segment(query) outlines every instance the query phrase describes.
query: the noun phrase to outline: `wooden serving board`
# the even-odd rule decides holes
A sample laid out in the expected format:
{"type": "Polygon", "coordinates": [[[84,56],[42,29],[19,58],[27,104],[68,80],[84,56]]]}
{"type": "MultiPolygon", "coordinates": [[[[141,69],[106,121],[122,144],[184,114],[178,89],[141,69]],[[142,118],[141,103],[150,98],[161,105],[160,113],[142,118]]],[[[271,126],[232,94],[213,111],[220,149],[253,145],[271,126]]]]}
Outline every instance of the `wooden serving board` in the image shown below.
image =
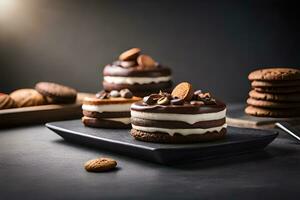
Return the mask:
{"type": "Polygon", "coordinates": [[[42,124],[47,122],[71,119],[77,119],[82,116],[82,112],[81,107],[83,98],[86,96],[90,96],[95,94],[87,93],[78,93],[77,99],[76,103],[72,104],[54,104],[37,106],[17,108],[7,109],[0,110],[0,128],[4,128],[18,126],[22,125],[37,124],[42,124]]]}
{"type": "Polygon", "coordinates": [[[300,117],[296,118],[282,118],[262,117],[258,117],[252,116],[245,114],[244,110],[246,106],[247,105],[241,104],[233,104],[228,106],[227,116],[226,120],[228,125],[237,127],[254,128],[264,128],[262,129],[269,128],[274,128],[276,122],[281,122],[283,121],[288,122],[292,125],[296,126],[300,124],[300,117]]]}

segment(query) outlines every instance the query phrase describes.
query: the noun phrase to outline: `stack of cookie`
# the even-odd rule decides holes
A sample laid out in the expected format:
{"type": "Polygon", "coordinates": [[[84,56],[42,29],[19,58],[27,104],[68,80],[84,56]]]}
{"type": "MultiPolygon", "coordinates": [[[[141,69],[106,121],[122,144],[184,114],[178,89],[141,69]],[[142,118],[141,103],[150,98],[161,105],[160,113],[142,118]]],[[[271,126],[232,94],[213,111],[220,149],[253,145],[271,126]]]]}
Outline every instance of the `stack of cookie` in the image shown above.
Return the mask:
{"type": "Polygon", "coordinates": [[[248,78],[251,82],[252,89],[249,93],[250,97],[246,100],[248,105],[245,110],[246,113],[251,115],[265,117],[295,117],[300,116],[300,70],[293,68],[269,68],[267,69],[262,69],[254,71],[249,74],[248,78]]]}

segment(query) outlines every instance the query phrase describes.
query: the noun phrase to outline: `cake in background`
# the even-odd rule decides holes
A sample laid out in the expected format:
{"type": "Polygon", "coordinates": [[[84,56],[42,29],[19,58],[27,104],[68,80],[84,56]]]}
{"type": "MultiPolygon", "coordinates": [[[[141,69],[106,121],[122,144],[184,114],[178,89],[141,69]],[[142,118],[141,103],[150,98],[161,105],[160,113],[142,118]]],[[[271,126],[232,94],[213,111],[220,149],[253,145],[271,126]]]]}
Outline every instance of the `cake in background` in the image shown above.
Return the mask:
{"type": "Polygon", "coordinates": [[[172,86],[171,73],[170,68],[160,64],[148,55],[142,54],[140,48],[132,48],[122,53],[117,60],[112,63],[105,66],[103,72],[103,86],[104,90],[109,92],[113,90],[119,91],[123,89],[129,89],[133,94],[133,95],[142,97],[152,93],[159,92],[160,90],[165,91],[170,91],[172,86]]]}

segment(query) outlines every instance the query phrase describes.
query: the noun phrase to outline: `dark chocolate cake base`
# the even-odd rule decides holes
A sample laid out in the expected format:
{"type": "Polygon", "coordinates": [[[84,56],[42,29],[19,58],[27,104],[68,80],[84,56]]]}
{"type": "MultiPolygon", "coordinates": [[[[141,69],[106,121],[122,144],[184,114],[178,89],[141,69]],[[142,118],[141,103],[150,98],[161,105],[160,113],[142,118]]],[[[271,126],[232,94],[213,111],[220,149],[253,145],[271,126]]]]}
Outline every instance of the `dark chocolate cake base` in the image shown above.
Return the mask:
{"type": "Polygon", "coordinates": [[[137,140],[144,141],[144,142],[165,143],[189,143],[204,142],[217,140],[225,138],[226,132],[226,128],[222,128],[220,132],[215,131],[211,132],[208,132],[204,134],[193,134],[185,136],[179,135],[181,134],[176,134],[172,136],[166,133],[158,132],[153,132],[153,133],[141,131],[135,129],[131,129],[131,135],[137,140]]]}
{"type": "Polygon", "coordinates": [[[131,128],[131,124],[124,124],[124,123],[112,120],[108,120],[103,118],[103,119],[98,118],[82,117],[82,121],[85,126],[97,128],[101,128],[118,129],[127,129],[131,128]]]}

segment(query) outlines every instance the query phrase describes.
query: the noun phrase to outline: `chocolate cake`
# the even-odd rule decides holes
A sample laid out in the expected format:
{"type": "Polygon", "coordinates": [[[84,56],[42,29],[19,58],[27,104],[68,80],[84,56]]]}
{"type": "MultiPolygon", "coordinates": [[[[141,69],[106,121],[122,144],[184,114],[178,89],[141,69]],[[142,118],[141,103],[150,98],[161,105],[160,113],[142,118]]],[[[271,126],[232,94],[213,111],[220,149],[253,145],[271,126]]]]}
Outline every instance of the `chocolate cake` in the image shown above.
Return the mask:
{"type": "Polygon", "coordinates": [[[144,97],[143,101],[136,102],[131,107],[131,119],[132,127],[131,134],[135,139],[148,142],[169,143],[186,143],[208,141],[224,138],[226,133],[226,105],[222,102],[213,98],[209,93],[205,93],[199,90],[194,92],[191,84],[185,82],[176,86],[171,94],[162,92],[144,97]]]}
{"type": "Polygon", "coordinates": [[[170,91],[172,85],[171,76],[171,72],[170,68],[160,64],[153,60],[149,55],[141,54],[141,50],[137,48],[133,48],[123,53],[119,56],[118,60],[113,62],[112,64],[106,65],[103,71],[103,87],[105,91],[110,91],[115,90],[119,91],[126,88],[130,90],[136,96],[142,97],[152,93],[159,92],[160,90],[165,91],[170,91]]]}
{"type": "Polygon", "coordinates": [[[131,104],[141,99],[138,97],[132,96],[132,94],[129,90],[125,89],[119,92],[114,90],[109,93],[104,91],[102,91],[96,94],[96,97],[86,97],[83,102],[82,108],[84,117],[83,115],[82,121],[84,125],[92,127],[107,128],[130,128],[130,108],[131,104]]]}

